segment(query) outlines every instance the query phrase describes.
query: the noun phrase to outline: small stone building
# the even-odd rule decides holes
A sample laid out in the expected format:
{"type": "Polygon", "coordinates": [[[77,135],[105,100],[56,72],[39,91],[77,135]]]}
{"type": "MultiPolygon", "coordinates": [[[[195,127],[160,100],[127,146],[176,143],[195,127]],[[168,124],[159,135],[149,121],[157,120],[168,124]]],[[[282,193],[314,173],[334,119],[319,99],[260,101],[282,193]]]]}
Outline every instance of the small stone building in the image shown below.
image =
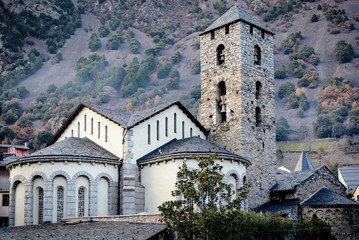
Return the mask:
{"type": "Polygon", "coordinates": [[[332,230],[332,234],[335,235],[338,240],[345,239],[357,239],[359,235],[359,204],[343,196],[332,191],[325,187],[323,187],[317,191],[311,196],[305,200],[300,203],[300,220],[304,220],[310,218],[315,214],[319,218],[325,221],[331,225],[332,230]]]}

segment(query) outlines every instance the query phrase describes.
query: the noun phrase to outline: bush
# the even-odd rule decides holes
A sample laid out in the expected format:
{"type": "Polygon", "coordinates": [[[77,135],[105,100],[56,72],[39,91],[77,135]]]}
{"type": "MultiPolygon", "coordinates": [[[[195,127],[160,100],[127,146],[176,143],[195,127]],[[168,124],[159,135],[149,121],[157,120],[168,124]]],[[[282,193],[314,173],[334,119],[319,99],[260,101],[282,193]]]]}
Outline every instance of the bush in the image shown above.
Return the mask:
{"type": "Polygon", "coordinates": [[[159,64],[158,68],[157,69],[157,74],[159,79],[163,79],[167,77],[170,73],[171,68],[171,64],[167,63],[163,64],[159,64]]]}
{"type": "Polygon", "coordinates": [[[18,118],[18,117],[14,112],[10,110],[11,111],[9,111],[6,113],[2,115],[2,119],[7,123],[5,124],[12,124],[16,122],[18,118]]]}
{"type": "Polygon", "coordinates": [[[346,42],[342,40],[337,43],[337,49],[336,56],[340,64],[341,63],[351,62],[354,57],[354,51],[352,45],[347,43],[346,42]]]}
{"type": "Polygon", "coordinates": [[[118,50],[121,43],[123,43],[123,38],[121,34],[114,34],[116,35],[112,35],[108,42],[107,47],[109,49],[114,50],[118,50]]]}
{"type": "Polygon", "coordinates": [[[277,79],[285,79],[286,77],[286,69],[284,65],[283,66],[275,70],[274,74],[274,78],[277,79]]]}
{"type": "Polygon", "coordinates": [[[313,124],[314,132],[317,137],[322,138],[326,138],[330,136],[332,136],[332,124],[331,120],[328,115],[320,114],[317,119],[313,124]]]}
{"type": "Polygon", "coordinates": [[[111,98],[108,94],[104,93],[100,93],[97,97],[97,104],[104,104],[109,102],[111,98]]]}
{"type": "Polygon", "coordinates": [[[90,48],[92,52],[94,52],[100,48],[101,46],[101,42],[98,36],[96,35],[98,34],[93,33],[95,34],[92,34],[89,44],[89,48],[90,48]]]}
{"type": "Polygon", "coordinates": [[[278,92],[278,97],[281,98],[287,97],[293,93],[294,92],[295,94],[295,88],[294,84],[290,83],[291,82],[287,82],[282,84],[281,85],[278,92]]]}
{"type": "Polygon", "coordinates": [[[133,38],[130,41],[130,49],[131,53],[136,54],[140,53],[139,52],[139,50],[141,46],[141,44],[137,39],[133,38]]]}
{"type": "Polygon", "coordinates": [[[315,215],[313,215],[313,217],[309,219],[300,222],[298,226],[298,235],[300,239],[307,240],[315,239],[322,240],[332,240],[336,239],[331,233],[331,228],[329,224],[324,221],[320,219],[315,215]]]}
{"type": "Polygon", "coordinates": [[[4,127],[0,126],[0,141],[2,141],[6,138],[9,138],[7,139],[12,140],[15,136],[15,132],[14,134],[13,130],[8,127],[4,127]]]}
{"type": "Polygon", "coordinates": [[[319,17],[315,14],[313,14],[311,20],[311,22],[318,22],[319,21],[319,17]]]}
{"type": "Polygon", "coordinates": [[[180,72],[179,74],[178,70],[174,70],[171,74],[169,79],[166,84],[167,89],[171,90],[172,89],[177,89],[179,88],[180,72]]]}
{"type": "Polygon", "coordinates": [[[290,129],[290,127],[287,121],[284,117],[280,117],[276,122],[276,141],[283,141],[287,140],[290,129]]]}
{"type": "Polygon", "coordinates": [[[219,15],[222,15],[227,9],[227,5],[225,4],[227,4],[225,0],[220,0],[222,1],[218,1],[213,4],[213,7],[218,11],[219,15]]]}
{"type": "Polygon", "coordinates": [[[201,70],[201,65],[200,61],[196,61],[192,64],[191,73],[197,75],[195,74],[200,74],[201,70]]]}
{"type": "Polygon", "coordinates": [[[101,25],[98,30],[99,34],[99,35],[101,38],[106,37],[109,35],[110,31],[108,27],[104,25],[101,25]]]}
{"type": "Polygon", "coordinates": [[[42,148],[40,147],[44,145],[45,144],[46,144],[52,139],[53,135],[51,132],[47,131],[40,131],[36,137],[36,143],[37,149],[42,148]]]}
{"type": "Polygon", "coordinates": [[[304,73],[304,69],[302,65],[297,62],[299,61],[295,60],[292,60],[289,64],[288,68],[291,73],[296,77],[298,78],[302,78],[304,73]]]}
{"type": "Polygon", "coordinates": [[[177,51],[171,58],[171,63],[174,64],[178,63],[182,60],[182,56],[180,52],[177,51]]]}

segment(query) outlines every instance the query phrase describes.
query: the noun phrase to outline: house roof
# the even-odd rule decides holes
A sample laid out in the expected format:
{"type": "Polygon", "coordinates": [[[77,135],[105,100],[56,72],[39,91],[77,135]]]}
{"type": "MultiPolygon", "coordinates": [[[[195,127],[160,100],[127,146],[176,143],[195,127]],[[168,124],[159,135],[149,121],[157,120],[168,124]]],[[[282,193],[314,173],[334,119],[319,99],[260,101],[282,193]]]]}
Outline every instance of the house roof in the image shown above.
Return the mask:
{"type": "Polygon", "coordinates": [[[1,161],[0,162],[0,167],[5,167],[6,165],[19,159],[19,157],[14,156],[16,155],[11,154],[11,156],[5,158],[1,161]]]}
{"type": "Polygon", "coordinates": [[[104,117],[117,124],[125,128],[129,129],[135,126],[157,114],[173,106],[178,106],[205,135],[208,135],[208,132],[194,116],[178,101],[174,101],[166,104],[161,105],[141,111],[136,112],[132,113],[128,113],[123,111],[117,111],[106,109],[102,107],[94,105],[88,105],[81,103],[74,111],[71,115],[57,132],[47,145],[48,146],[54,143],[61,135],[67,127],[80,112],[84,108],[88,108],[104,117]]]}
{"type": "Polygon", "coordinates": [[[166,224],[160,223],[136,223],[115,221],[107,222],[100,221],[98,222],[87,222],[71,225],[67,225],[63,223],[45,224],[26,226],[1,228],[0,232],[2,239],[33,239],[35,238],[40,240],[57,239],[117,239],[123,240],[134,239],[159,239],[159,235],[165,232],[166,228],[166,224]]]}
{"type": "Polygon", "coordinates": [[[239,6],[236,0],[235,3],[224,13],[207,28],[201,35],[205,34],[213,30],[215,30],[229,24],[240,21],[253,25],[265,31],[270,34],[274,35],[273,33],[268,30],[260,23],[250,15],[246,13],[243,9],[239,7],[239,6]]]}
{"type": "Polygon", "coordinates": [[[340,168],[338,169],[344,180],[347,187],[351,190],[355,190],[356,188],[359,184],[359,167],[348,167],[344,168],[340,168]]]}
{"type": "Polygon", "coordinates": [[[351,200],[344,196],[342,196],[332,191],[325,187],[323,187],[317,191],[307,199],[301,202],[300,205],[307,206],[324,206],[322,205],[329,206],[354,206],[359,208],[359,203],[357,203],[351,200]]]}
{"type": "Polygon", "coordinates": [[[301,183],[307,179],[317,171],[313,170],[311,171],[305,171],[286,173],[288,172],[281,172],[281,174],[277,174],[277,184],[273,186],[270,190],[271,192],[286,191],[290,191],[295,190],[296,187],[301,183]]]}
{"type": "Polygon", "coordinates": [[[298,199],[288,199],[290,200],[278,201],[270,201],[258,207],[253,209],[253,211],[257,212],[268,213],[277,214],[286,215],[288,216],[290,214],[297,208],[298,204],[301,201],[298,199]]]}
{"type": "Polygon", "coordinates": [[[227,158],[236,159],[250,164],[249,160],[243,157],[233,153],[225,149],[221,148],[214,144],[208,141],[198,137],[191,137],[189,138],[181,139],[179,140],[175,139],[156,149],[148,154],[137,160],[137,163],[142,163],[150,161],[159,160],[165,158],[173,158],[177,156],[181,156],[187,157],[191,155],[208,155],[211,153],[216,153],[222,158],[226,157],[227,158]]]}
{"type": "Polygon", "coordinates": [[[76,138],[70,137],[54,144],[37,151],[28,156],[21,157],[14,161],[9,163],[7,167],[14,164],[21,163],[19,162],[37,161],[41,160],[48,161],[59,158],[69,160],[86,160],[106,162],[111,162],[118,163],[119,161],[118,157],[109,152],[89,139],[87,138],[76,138]]]}
{"type": "Polygon", "coordinates": [[[315,169],[312,164],[311,162],[304,151],[305,150],[303,150],[300,157],[294,170],[295,171],[310,171],[315,169]]]}

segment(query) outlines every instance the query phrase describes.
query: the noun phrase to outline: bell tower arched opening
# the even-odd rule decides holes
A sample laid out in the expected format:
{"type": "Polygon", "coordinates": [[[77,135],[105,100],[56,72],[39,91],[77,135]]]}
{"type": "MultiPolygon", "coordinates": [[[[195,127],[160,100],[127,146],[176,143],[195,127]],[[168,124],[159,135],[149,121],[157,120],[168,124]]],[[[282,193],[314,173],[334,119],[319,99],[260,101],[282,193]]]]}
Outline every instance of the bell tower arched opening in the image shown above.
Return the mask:
{"type": "Polygon", "coordinates": [[[220,44],[217,48],[217,65],[221,65],[225,63],[225,48],[223,44],[220,44]]]}
{"type": "Polygon", "coordinates": [[[227,118],[226,103],[226,86],[224,81],[222,81],[218,83],[217,96],[218,101],[217,108],[217,122],[220,123],[226,122],[227,118]]]}
{"type": "Polygon", "coordinates": [[[259,65],[261,64],[261,50],[259,46],[257,45],[255,45],[254,48],[254,64],[259,65]]]}
{"type": "Polygon", "coordinates": [[[257,81],[256,84],[256,99],[258,99],[260,97],[262,89],[262,85],[261,82],[257,81]]]}

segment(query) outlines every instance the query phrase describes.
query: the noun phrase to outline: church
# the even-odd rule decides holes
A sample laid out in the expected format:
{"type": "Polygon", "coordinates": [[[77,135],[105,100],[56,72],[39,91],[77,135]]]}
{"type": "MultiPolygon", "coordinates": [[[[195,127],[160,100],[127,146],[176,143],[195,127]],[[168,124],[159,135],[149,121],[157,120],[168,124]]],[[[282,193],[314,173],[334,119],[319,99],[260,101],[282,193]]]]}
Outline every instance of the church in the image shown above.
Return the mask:
{"type": "Polygon", "coordinates": [[[275,141],[273,34],[245,12],[236,3],[229,9],[200,35],[201,81],[201,107],[198,121],[180,102],[173,102],[135,113],[113,111],[96,106],[80,104],[54,136],[45,148],[9,163],[6,167],[10,173],[10,225],[16,226],[60,222],[62,218],[98,216],[125,215],[143,213],[158,213],[158,206],[165,201],[173,199],[170,192],[175,189],[176,175],[184,160],[191,169],[197,166],[191,155],[208,156],[212,151],[218,154],[218,161],[223,167],[222,172],[225,176],[225,180],[235,192],[248,181],[251,185],[250,200],[244,204],[244,208],[252,208],[269,201],[269,189],[275,182],[275,141]]]}

